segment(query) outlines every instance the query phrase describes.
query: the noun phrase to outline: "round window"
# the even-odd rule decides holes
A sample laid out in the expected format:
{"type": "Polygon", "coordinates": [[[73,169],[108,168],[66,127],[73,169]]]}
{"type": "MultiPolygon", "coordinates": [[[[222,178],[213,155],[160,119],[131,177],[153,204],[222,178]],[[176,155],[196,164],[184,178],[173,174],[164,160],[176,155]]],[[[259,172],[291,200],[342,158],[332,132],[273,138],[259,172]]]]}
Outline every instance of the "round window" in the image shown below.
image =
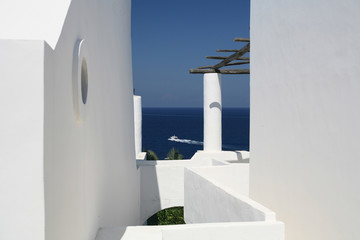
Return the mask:
{"type": "Polygon", "coordinates": [[[82,100],[83,104],[86,104],[88,91],[88,77],[87,64],[85,59],[82,60],[81,73],[81,92],[82,100]]]}
{"type": "Polygon", "coordinates": [[[83,122],[86,116],[86,107],[88,95],[88,66],[89,68],[88,61],[85,40],[81,39],[76,42],[74,48],[73,56],[72,77],[73,96],[73,100],[74,114],[77,121],[79,123],[83,122]]]}

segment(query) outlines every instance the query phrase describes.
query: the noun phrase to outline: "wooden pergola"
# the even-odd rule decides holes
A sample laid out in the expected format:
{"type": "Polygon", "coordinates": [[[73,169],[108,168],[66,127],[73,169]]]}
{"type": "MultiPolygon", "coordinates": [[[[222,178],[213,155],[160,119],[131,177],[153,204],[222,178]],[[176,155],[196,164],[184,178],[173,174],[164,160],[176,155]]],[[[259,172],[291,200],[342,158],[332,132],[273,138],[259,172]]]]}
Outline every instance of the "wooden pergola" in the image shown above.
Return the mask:
{"type": "Polygon", "coordinates": [[[250,69],[221,69],[221,68],[229,66],[248,64],[250,63],[250,57],[242,57],[248,52],[250,52],[250,38],[234,38],[234,42],[243,42],[247,44],[240,49],[226,50],[216,50],[216,52],[234,52],[233,54],[227,57],[221,56],[207,56],[206,59],[212,59],[223,60],[217,64],[208,66],[199,67],[195,69],[191,69],[190,72],[192,74],[216,73],[227,74],[250,74],[250,69]]]}

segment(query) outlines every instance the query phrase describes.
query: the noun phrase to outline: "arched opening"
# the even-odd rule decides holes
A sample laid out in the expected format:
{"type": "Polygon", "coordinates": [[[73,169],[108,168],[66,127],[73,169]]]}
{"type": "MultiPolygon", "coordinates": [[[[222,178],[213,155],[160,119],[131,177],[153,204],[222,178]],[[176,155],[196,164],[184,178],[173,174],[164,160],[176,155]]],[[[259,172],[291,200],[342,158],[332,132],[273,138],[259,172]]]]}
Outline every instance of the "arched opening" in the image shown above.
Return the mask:
{"type": "Polygon", "coordinates": [[[184,219],[184,207],[180,206],[176,206],[178,207],[173,207],[161,210],[156,213],[146,220],[147,224],[148,225],[168,225],[185,224],[184,219]]]}

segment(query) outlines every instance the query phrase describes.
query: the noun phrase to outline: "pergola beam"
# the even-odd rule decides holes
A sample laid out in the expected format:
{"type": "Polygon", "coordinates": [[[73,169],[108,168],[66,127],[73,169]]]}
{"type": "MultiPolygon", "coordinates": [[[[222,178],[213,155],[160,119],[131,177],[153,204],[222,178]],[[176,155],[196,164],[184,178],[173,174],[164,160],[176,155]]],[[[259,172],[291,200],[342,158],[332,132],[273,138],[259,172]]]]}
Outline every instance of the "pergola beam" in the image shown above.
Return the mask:
{"type": "Polygon", "coordinates": [[[219,49],[215,51],[218,52],[238,52],[242,49],[229,49],[231,50],[223,49],[219,49]]]}
{"type": "Polygon", "coordinates": [[[234,41],[237,42],[250,42],[250,38],[234,38],[234,41]]]}
{"type": "Polygon", "coordinates": [[[213,59],[222,60],[218,64],[198,67],[197,69],[190,69],[190,73],[196,74],[209,73],[235,74],[248,74],[250,73],[249,69],[220,69],[227,66],[243,65],[246,64],[250,64],[250,57],[243,57],[246,53],[250,52],[250,38],[235,38],[234,41],[243,42],[248,43],[240,49],[219,49],[215,52],[221,52],[234,53],[231,55],[226,57],[224,56],[207,56],[206,59],[213,59]],[[246,60],[244,61],[232,62],[236,60],[246,60]]]}
{"type": "MultiPolygon", "coordinates": [[[[221,60],[227,59],[229,57],[221,56],[206,56],[206,59],[210,59],[221,60]]],[[[250,60],[250,58],[248,57],[240,57],[236,59],[234,60],[250,60]]]]}
{"type": "Polygon", "coordinates": [[[192,74],[196,74],[213,73],[230,74],[250,74],[250,70],[248,69],[191,69],[190,72],[192,74]]]}
{"type": "Polygon", "coordinates": [[[204,66],[196,68],[198,69],[210,69],[214,66],[212,65],[208,66],[204,66]]]}
{"type": "Polygon", "coordinates": [[[233,54],[219,63],[213,66],[214,69],[218,69],[225,66],[232,61],[236,60],[237,59],[243,55],[250,51],[250,43],[247,44],[237,52],[233,54]]]}
{"type": "Polygon", "coordinates": [[[210,59],[223,60],[227,58],[228,57],[222,56],[206,56],[206,59],[210,59]]]}
{"type": "Polygon", "coordinates": [[[228,63],[226,66],[243,65],[244,64],[250,64],[250,61],[246,61],[242,62],[238,62],[228,63]]]}
{"type": "MultiPolygon", "coordinates": [[[[249,61],[245,61],[243,62],[239,62],[229,63],[225,66],[241,65],[245,64],[249,64],[251,62],[249,61]]],[[[213,65],[208,65],[210,66],[205,66],[199,67],[196,69],[209,69],[213,68],[213,65]]]]}

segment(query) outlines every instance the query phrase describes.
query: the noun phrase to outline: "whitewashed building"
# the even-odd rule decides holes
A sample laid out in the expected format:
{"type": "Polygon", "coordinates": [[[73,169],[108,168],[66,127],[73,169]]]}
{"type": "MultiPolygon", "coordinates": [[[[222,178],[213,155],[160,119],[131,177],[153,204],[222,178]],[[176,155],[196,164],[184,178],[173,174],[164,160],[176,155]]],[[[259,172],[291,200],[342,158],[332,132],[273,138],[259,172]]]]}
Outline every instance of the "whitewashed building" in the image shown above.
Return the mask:
{"type": "Polygon", "coordinates": [[[251,60],[250,100],[251,104],[250,143],[251,156],[250,179],[250,196],[275,211],[278,218],[286,224],[286,239],[295,240],[319,240],[360,239],[360,219],[356,216],[360,215],[360,154],[358,150],[360,141],[360,41],[360,29],[358,25],[360,18],[360,2],[349,0],[340,1],[332,0],[322,0],[316,1],[306,0],[284,1],[251,1],[251,60]]]}
{"type": "Polygon", "coordinates": [[[141,148],[141,98],[133,95],[130,24],[131,0],[1,0],[0,5],[0,198],[0,239],[13,240],[25,239],[48,240],[189,239],[299,240],[340,239],[352,240],[360,237],[358,213],[360,198],[360,168],[358,146],[360,139],[359,81],[360,71],[360,29],[357,25],[360,11],[360,3],[352,0],[337,1],[333,0],[251,1],[251,164],[248,152],[227,152],[221,150],[221,80],[218,73],[204,75],[205,149],[196,153],[191,160],[145,161],[141,148]],[[186,225],[168,226],[143,226],[144,222],[157,211],[174,206],[184,206],[186,225]],[[210,109],[209,105],[216,102],[220,107],[210,109]],[[211,133],[208,128],[220,130],[211,133]]]}

